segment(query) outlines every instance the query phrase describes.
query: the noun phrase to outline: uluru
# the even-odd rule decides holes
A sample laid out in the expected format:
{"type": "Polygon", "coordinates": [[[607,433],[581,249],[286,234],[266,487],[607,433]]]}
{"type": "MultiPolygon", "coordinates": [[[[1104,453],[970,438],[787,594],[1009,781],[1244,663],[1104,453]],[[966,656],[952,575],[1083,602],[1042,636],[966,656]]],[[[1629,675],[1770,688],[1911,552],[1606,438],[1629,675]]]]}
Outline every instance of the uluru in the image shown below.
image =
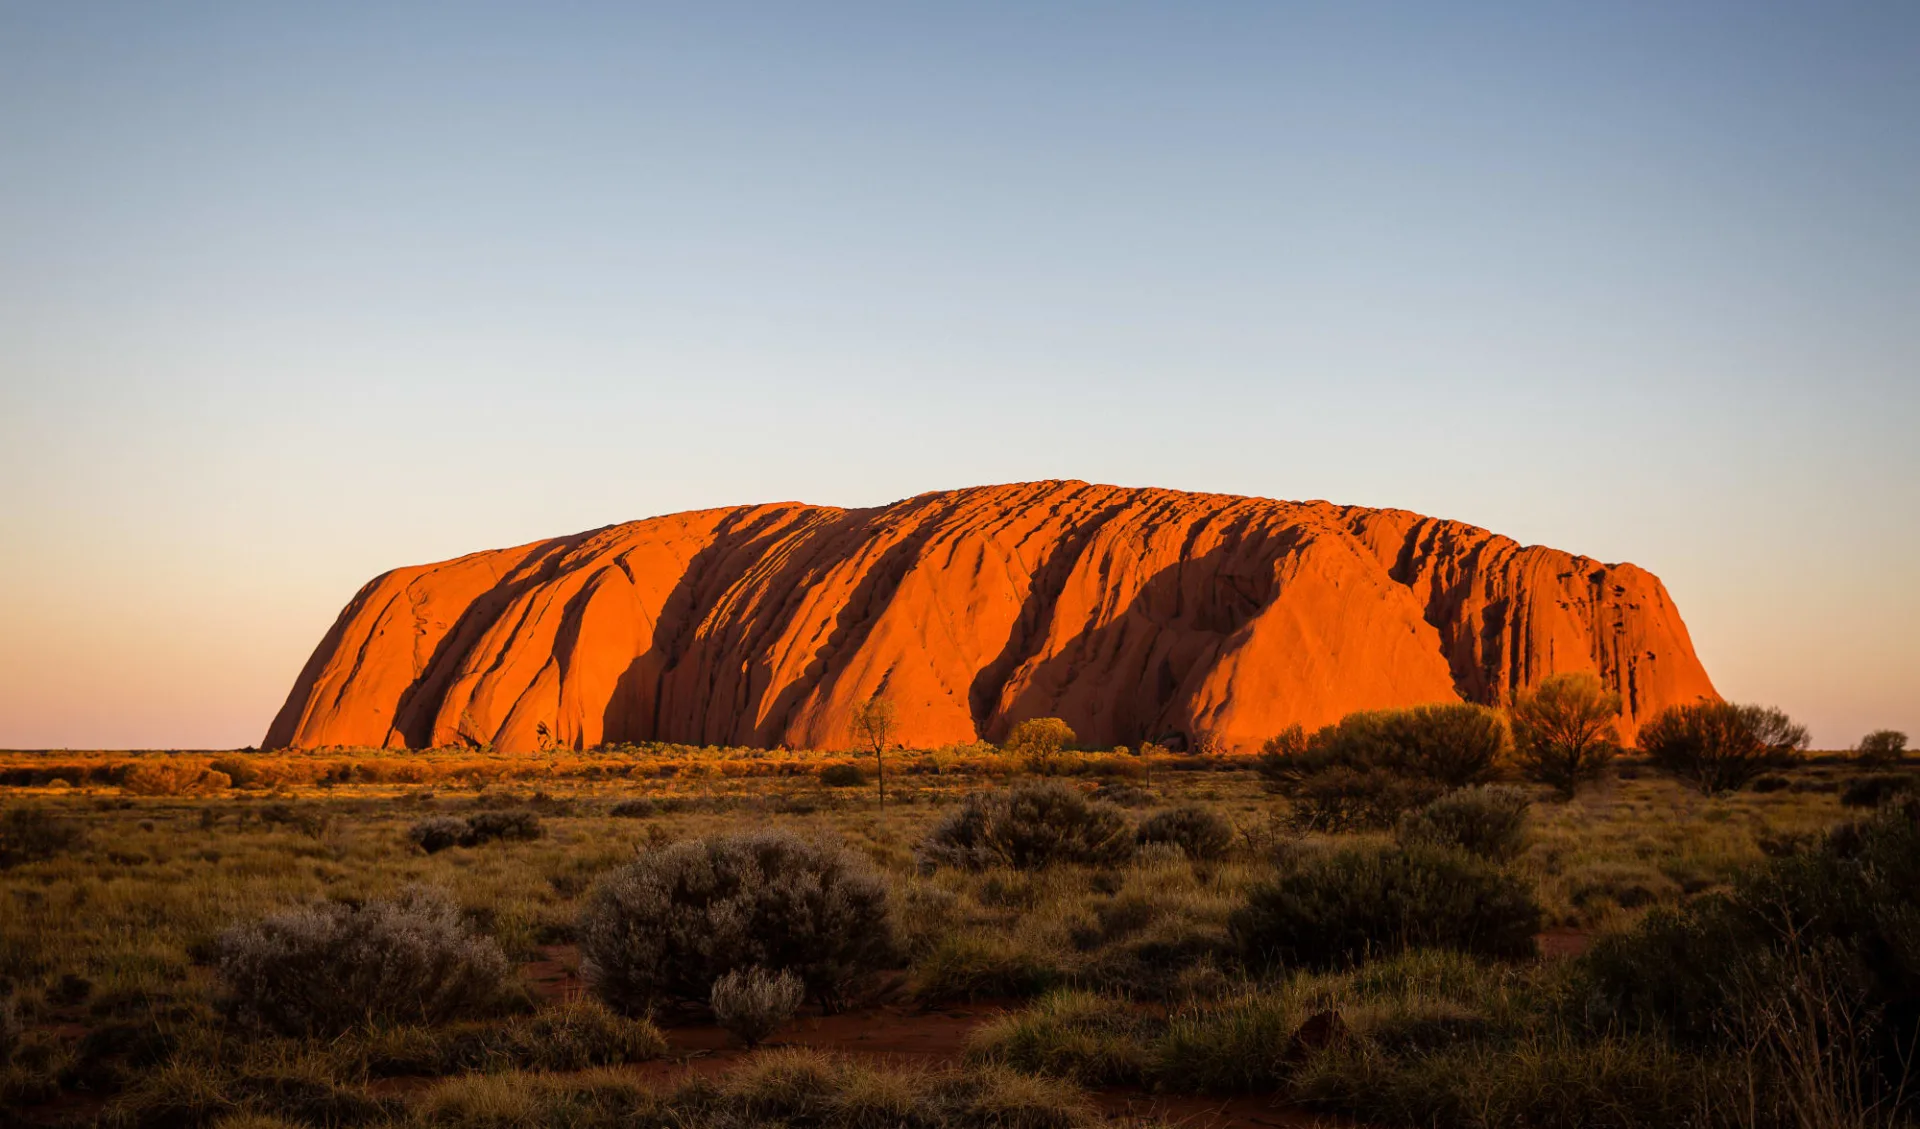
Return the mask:
{"type": "Polygon", "coordinates": [[[264,740],[265,747],[486,745],[515,752],[647,741],[799,748],[845,748],[852,706],[878,693],[895,702],[903,744],[920,747],[996,739],[1026,717],[1060,716],[1088,743],[1105,746],[1153,740],[1246,753],[1292,723],[1315,727],[1360,709],[1460,700],[1497,704],[1554,672],[1591,671],[1622,694],[1624,737],[1664,706],[1717,697],[1673,600],[1651,572],[1515,541],[1471,525],[1390,509],[1051,481],[933,492],[864,510],[780,502],[678,513],[387,572],[358,591],[311,655],[264,740]]]}

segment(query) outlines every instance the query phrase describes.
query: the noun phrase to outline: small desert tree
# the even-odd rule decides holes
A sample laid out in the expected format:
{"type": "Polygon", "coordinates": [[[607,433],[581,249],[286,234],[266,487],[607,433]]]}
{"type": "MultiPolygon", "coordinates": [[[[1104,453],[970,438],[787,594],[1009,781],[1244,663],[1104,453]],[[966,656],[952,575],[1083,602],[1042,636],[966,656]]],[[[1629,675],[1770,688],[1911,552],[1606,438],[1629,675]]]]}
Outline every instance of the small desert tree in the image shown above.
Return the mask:
{"type": "Polygon", "coordinates": [[[1570,672],[1549,676],[1531,691],[1521,694],[1509,708],[1519,767],[1528,779],[1551,786],[1564,798],[1571,799],[1581,785],[1602,777],[1619,748],[1616,721],[1623,705],[1619,693],[1606,689],[1595,674],[1570,672]]]}
{"type": "Polygon", "coordinates": [[[1060,718],[1046,717],[1029,719],[1016,724],[1002,745],[1007,751],[1024,757],[1033,771],[1046,776],[1054,770],[1058,756],[1063,749],[1077,740],[1077,734],[1060,718]]]}
{"type": "Polygon", "coordinates": [[[896,727],[896,711],[892,701],[877,694],[855,707],[852,719],[852,729],[855,739],[869,746],[875,755],[880,807],[885,808],[884,752],[893,739],[896,727]]]}
{"type": "Polygon", "coordinates": [[[1905,733],[1889,729],[1881,729],[1873,732],[1862,738],[1855,750],[1857,760],[1869,764],[1886,764],[1899,761],[1905,752],[1908,739],[1905,733]]]}
{"type": "Polygon", "coordinates": [[[1762,773],[1782,765],[1809,744],[1809,732],[1777,708],[1735,703],[1702,701],[1691,705],[1667,707],[1640,729],[1639,746],[1653,762],[1710,796],[1737,790],[1762,773]]]}

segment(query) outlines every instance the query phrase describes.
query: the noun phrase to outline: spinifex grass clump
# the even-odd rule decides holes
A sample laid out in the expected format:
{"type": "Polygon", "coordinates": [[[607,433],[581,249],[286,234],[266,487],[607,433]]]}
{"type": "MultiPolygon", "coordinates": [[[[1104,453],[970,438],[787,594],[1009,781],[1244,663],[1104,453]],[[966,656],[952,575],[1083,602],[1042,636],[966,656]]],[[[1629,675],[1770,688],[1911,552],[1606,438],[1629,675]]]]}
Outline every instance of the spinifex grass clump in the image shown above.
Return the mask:
{"type": "Polygon", "coordinates": [[[865,1129],[906,1126],[916,1129],[1092,1129],[1109,1124],[1073,1085],[997,1067],[959,1070],[893,1069],[804,1049],[779,1049],[753,1054],[719,1079],[694,1078],[668,1090],[616,1071],[578,1075],[478,1075],[443,1081],[415,1099],[413,1124],[458,1129],[565,1126],[571,1129],[621,1129],[632,1126],[677,1126],[704,1129],[815,1129],[825,1126],[865,1129]]]}
{"type": "Polygon", "coordinates": [[[921,853],[929,862],[974,870],[1002,866],[1018,869],[1039,869],[1053,864],[1112,865],[1125,861],[1135,847],[1125,816],[1114,806],[1089,799],[1063,782],[1022,784],[1006,791],[970,793],[961,807],[941,820],[922,842],[921,853]]]}
{"type": "Polygon", "coordinates": [[[1533,955],[1542,915],[1530,888],[1491,863],[1458,850],[1422,844],[1398,848],[1356,846],[1309,854],[1291,861],[1273,881],[1254,888],[1230,925],[1242,951],[1251,964],[1284,967],[1338,968],[1417,947],[1448,949],[1491,958],[1516,959],[1533,955]]]}
{"type": "Polygon", "coordinates": [[[645,854],[608,877],[592,892],[579,923],[582,977],[601,998],[618,1010],[639,1013],[664,1000],[708,1004],[714,983],[729,972],[754,965],[791,970],[802,979],[808,994],[829,1010],[842,1005],[857,982],[895,957],[887,882],[868,865],[837,846],[776,831],[685,840],[645,854]]]}
{"type": "Polygon", "coordinates": [[[217,940],[217,968],[236,1016],[291,1035],[330,1034],[373,1021],[434,1023],[495,1010],[508,992],[509,966],[497,942],[471,933],[452,899],[442,891],[414,887],[393,900],[374,900],[358,908],[332,902],[289,911],[225,930],[217,940]]]}

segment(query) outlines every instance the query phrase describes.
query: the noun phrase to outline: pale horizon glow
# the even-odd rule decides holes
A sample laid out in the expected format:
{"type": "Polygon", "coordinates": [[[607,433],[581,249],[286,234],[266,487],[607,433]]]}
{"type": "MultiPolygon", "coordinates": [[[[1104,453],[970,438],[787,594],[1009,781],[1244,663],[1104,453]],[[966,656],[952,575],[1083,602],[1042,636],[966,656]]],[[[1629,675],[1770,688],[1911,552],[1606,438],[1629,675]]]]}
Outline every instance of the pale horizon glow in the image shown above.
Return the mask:
{"type": "Polygon", "coordinates": [[[1056,478],[1404,508],[1653,572],[1667,584],[1721,693],[1783,707],[1834,749],[1877,727],[1920,728],[1920,66],[1920,9],[1909,4],[985,5],[414,6],[101,3],[0,9],[0,748],[240,747],[258,742],[311,650],[357,587],[387,569],[683,509],[780,500],[860,507],[957,486],[1056,478]]]}

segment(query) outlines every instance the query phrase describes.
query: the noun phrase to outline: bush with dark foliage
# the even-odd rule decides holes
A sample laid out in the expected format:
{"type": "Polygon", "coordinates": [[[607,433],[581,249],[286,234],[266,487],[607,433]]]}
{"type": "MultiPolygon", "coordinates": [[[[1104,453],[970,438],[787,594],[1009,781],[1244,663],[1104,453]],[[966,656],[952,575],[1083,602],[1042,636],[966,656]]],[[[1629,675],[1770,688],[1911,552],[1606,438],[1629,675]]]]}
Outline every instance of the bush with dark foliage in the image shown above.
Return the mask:
{"type": "Polygon", "coordinates": [[[467,832],[462,841],[462,846],[475,846],[498,840],[529,841],[540,838],[545,832],[538,814],[527,810],[482,811],[467,818],[467,832]]]}
{"type": "Polygon", "coordinates": [[[790,970],[801,978],[809,995],[830,1011],[841,1007],[859,981],[895,957],[888,883],[866,863],[842,848],[780,831],[687,840],[645,853],[601,882],[590,895],[578,926],[582,977],[599,997],[617,1010],[636,1015],[663,1001],[708,1003],[714,982],[731,971],[754,966],[790,970]]]}
{"type": "Polygon", "coordinates": [[[1293,804],[1290,820],[1299,830],[1338,833],[1390,827],[1405,813],[1423,807],[1445,793],[1444,787],[1432,781],[1384,769],[1357,770],[1338,765],[1306,776],[1286,792],[1293,804]]]}
{"type": "Polygon", "coordinates": [[[429,855],[459,845],[468,830],[466,820],[450,817],[436,817],[417,822],[408,829],[407,835],[409,840],[429,855]]]}
{"type": "Polygon", "coordinates": [[[1527,847],[1530,800],[1522,789],[1503,786],[1482,786],[1452,792],[1401,819],[1397,836],[1405,846],[1419,843],[1455,848],[1501,863],[1517,858],[1527,847]]]}
{"type": "Polygon", "coordinates": [[[1004,791],[970,793],[961,807],[943,818],[929,833],[919,848],[924,859],[935,864],[977,869],[1005,866],[1017,869],[1039,869],[1054,864],[1113,865],[1126,861],[1135,847],[1127,820],[1117,807],[1090,799],[1064,782],[1027,783],[1004,791]]]}
{"type": "Polygon", "coordinates": [[[1872,765],[1896,764],[1905,754],[1908,739],[1906,733],[1895,730],[1884,729],[1872,732],[1863,737],[1854,751],[1857,759],[1862,763],[1872,765]]]}
{"type": "Polygon", "coordinates": [[[293,910],[227,929],[216,939],[217,968],[236,1016],[288,1034],[337,1034],[363,1022],[386,1021],[434,1023],[496,1009],[508,993],[509,966],[497,942],[471,933],[457,905],[444,891],[414,887],[393,901],[375,900],[358,907],[332,902],[293,910]]]}
{"type": "Polygon", "coordinates": [[[1901,773],[1880,773],[1860,777],[1850,782],[1842,793],[1840,802],[1846,807],[1878,807],[1891,800],[1909,796],[1920,790],[1920,777],[1901,773]]]}
{"type": "Polygon", "coordinates": [[[657,814],[660,809],[658,804],[650,798],[641,797],[617,802],[609,811],[609,815],[616,818],[649,818],[657,814]]]}
{"type": "Polygon", "coordinates": [[[864,773],[857,765],[843,764],[828,766],[820,770],[818,776],[822,785],[835,788],[864,786],[868,781],[864,773]]]}
{"type": "Polygon", "coordinates": [[[11,1063],[22,1037],[22,1026],[18,1018],[16,1000],[10,993],[0,998],[0,1068],[4,1068],[11,1063]]]}
{"type": "Polygon", "coordinates": [[[1212,809],[1201,805],[1186,805],[1157,812],[1142,822],[1135,835],[1138,844],[1163,843],[1177,847],[1190,859],[1198,861],[1213,861],[1224,857],[1232,845],[1235,833],[1232,824],[1212,809]]]}
{"type": "Polygon", "coordinates": [[[1257,966],[1340,968],[1412,948],[1441,948],[1490,958],[1517,959],[1532,956],[1542,915],[1529,887],[1490,863],[1459,851],[1423,845],[1405,848],[1353,847],[1307,855],[1293,861],[1275,880],[1250,890],[1247,904],[1234,914],[1229,927],[1245,959],[1257,966]]]}
{"type": "Polygon", "coordinates": [[[61,856],[85,841],[85,832],[72,822],[55,816],[39,807],[16,807],[8,810],[0,818],[0,870],[61,856]]]}
{"type": "Polygon", "coordinates": [[[545,834],[539,816],[530,811],[483,811],[463,819],[451,817],[434,817],[413,824],[408,831],[408,839],[430,854],[456,846],[472,847],[498,840],[534,840],[545,834]]]}
{"type": "Polygon", "coordinates": [[[1776,708],[1724,702],[1702,702],[1665,708],[1639,730],[1638,743],[1651,762],[1710,796],[1736,791],[1760,775],[1791,763],[1796,753],[1807,748],[1809,732],[1776,708]]]}
{"type": "Polygon", "coordinates": [[[1745,872],[1729,894],[1699,898],[1681,908],[1652,910],[1632,932],[1601,938],[1582,959],[1596,1024],[1649,1028],[1694,1045],[1743,1047],[1757,1027],[1780,1022],[1783,1007],[1821,1015],[1814,1039],[1830,1040],[1850,1030],[1861,1036],[1865,1086],[1883,1095],[1897,1092],[1920,1033],[1920,820],[1920,801],[1885,807],[1864,821],[1842,827],[1745,872]]]}

